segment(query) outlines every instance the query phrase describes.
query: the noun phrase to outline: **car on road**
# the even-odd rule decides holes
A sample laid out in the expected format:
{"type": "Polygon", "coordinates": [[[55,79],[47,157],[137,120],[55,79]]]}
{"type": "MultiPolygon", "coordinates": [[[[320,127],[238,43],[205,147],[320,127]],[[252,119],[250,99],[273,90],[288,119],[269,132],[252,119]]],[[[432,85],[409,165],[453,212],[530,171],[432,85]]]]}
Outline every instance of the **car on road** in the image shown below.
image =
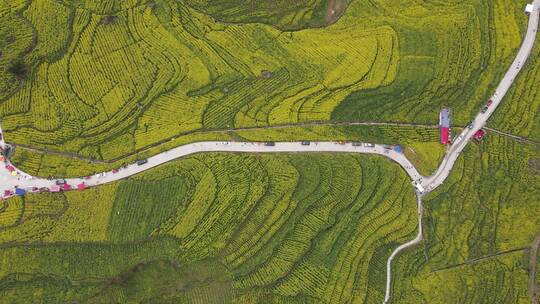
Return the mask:
{"type": "Polygon", "coordinates": [[[60,180],[56,180],[55,183],[57,185],[62,185],[66,184],[66,180],[64,179],[58,179],[60,180]]]}
{"type": "Polygon", "coordinates": [[[310,144],[310,142],[308,141],[303,141],[302,140],[301,145],[305,146],[309,146],[310,144]]]}
{"type": "Polygon", "coordinates": [[[264,145],[267,146],[275,146],[275,142],[265,142],[264,145]]]}
{"type": "Polygon", "coordinates": [[[481,109],[481,113],[486,113],[488,109],[488,106],[485,106],[481,109]]]}
{"type": "Polygon", "coordinates": [[[491,99],[489,100],[488,100],[487,104],[486,102],[486,107],[489,107],[493,102],[491,99]]]}
{"type": "Polygon", "coordinates": [[[364,143],[364,147],[375,147],[375,145],[371,143],[364,143]]]}
{"type": "Polygon", "coordinates": [[[352,146],[360,146],[363,144],[360,142],[352,142],[352,146]]]}
{"type": "Polygon", "coordinates": [[[141,165],[145,164],[149,161],[147,159],[143,159],[141,160],[137,160],[136,164],[140,166],[141,165]]]}
{"type": "Polygon", "coordinates": [[[474,125],[473,121],[469,122],[469,124],[467,126],[468,129],[472,129],[474,125]]]}

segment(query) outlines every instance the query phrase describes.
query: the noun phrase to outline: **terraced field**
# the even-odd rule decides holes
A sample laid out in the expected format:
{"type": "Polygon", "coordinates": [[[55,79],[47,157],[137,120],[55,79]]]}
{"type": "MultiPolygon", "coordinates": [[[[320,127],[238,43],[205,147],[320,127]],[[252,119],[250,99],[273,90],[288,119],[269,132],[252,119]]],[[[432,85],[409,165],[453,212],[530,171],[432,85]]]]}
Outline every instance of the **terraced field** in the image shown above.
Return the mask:
{"type": "MultiPolygon", "coordinates": [[[[443,152],[437,141],[437,129],[426,127],[323,125],[329,122],[379,121],[435,124],[440,106],[452,106],[457,124],[465,124],[498,81],[516,51],[524,28],[523,1],[338,1],[249,1],[242,6],[234,0],[153,1],[17,0],[0,2],[0,116],[9,141],[20,145],[13,159],[20,168],[36,175],[78,176],[116,167],[186,142],[211,139],[256,140],[354,140],[404,144],[409,157],[425,175],[432,171],[443,152]],[[58,154],[41,153],[31,149],[56,150],[58,154]]],[[[191,156],[116,183],[78,192],[32,195],[0,202],[0,298],[8,303],[56,302],[287,303],[381,303],[384,295],[386,258],[396,246],[416,234],[416,205],[409,181],[400,168],[377,157],[321,154],[256,155],[215,153],[191,156]]],[[[392,303],[528,303],[526,249],[540,228],[540,155],[538,146],[520,143],[490,133],[482,145],[467,147],[447,183],[426,198],[426,242],[396,259],[392,303]]],[[[538,45],[526,71],[492,125],[538,140],[537,93],[532,87],[537,77],[538,45]]]]}
{"type": "Polygon", "coordinates": [[[521,136],[540,142],[540,107],[540,87],[536,84],[540,82],[540,45],[537,43],[528,61],[526,62],[521,74],[515,81],[513,86],[509,92],[506,100],[494,116],[492,121],[489,122],[489,126],[493,127],[502,131],[521,136]]]}
{"type": "Polygon", "coordinates": [[[360,156],[319,154],[257,155],[216,153],[199,155],[171,163],[121,182],[81,192],[32,196],[4,202],[5,211],[0,214],[0,238],[2,245],[0,252],[0,294],[3,299],[26,299],[64,302],[77,300],[82,303],[106,301],[142,301],[146,299],[177,301],[184,299],[190,303],[336,303],[351,301],[381,302],[384,290],[384,262],[392,248],[415,233],[416,205],[408,179],[402,169],[381,158],[360,156]],[[137,286],[143,286],[148,292],[137,291],[137,286]]]}
{"type": "Polygon", "coordinates": [[[540,220],[537,215],[540,211],[540,175],[538,169],[532,166],[530,160],[540,158],[540,151],[537,146],[524,144],[491,134],[483,145],[470,145],[446,183],[425,199],[426,215],[426,242],[414,252],[407,253],[398,260],[394,303],[531,303],[527,292],[528,270],[529,261],[526,250],[540,229],[540,220]]]}
{"type": "MultiPolygon", "coordinates": [[[[0,20],[10,26],[2,27],[0,42],[3,94],[0,98],[0,117],[10,142],[77,153],[85,156],[108,159],[118,157],[176,136],[200,130],[223,129],[317,121],[394,121],[436,123],[439,108],[444,105],[453,107],[457,123],[465,123],[500,77],[519,44],[525,19],[521,2],[470,0],[467,4],[452,1],[438,2],[353,1],[334,25],[319,28],[321,16],[327,13],[326,1],[297,1],[291,6],[289,2],[251,1],[249,5],[239,7],[237,1],[190,1],[185,3],[171,0],[149,1],[16,1],[0,3],[0,20]],[[243,14],[248,7],[253,14],[243,14]]],[[[344,1],[332,0],[338,15],[345,6],[344,1]]]]}

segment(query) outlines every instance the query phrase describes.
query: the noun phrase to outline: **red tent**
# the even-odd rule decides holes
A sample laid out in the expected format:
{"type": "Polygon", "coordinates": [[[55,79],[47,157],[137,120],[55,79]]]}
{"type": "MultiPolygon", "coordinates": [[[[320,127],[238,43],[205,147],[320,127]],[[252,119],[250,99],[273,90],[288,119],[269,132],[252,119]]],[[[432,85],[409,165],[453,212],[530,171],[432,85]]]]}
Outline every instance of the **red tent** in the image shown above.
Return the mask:
{"type": "Polygon", "coordinates": [[[4,195],[5,197],[10,196],[14,193],[10,190],[4,190],[4,195]]]}
{"type": "Polygon", "coordinates": [[[14,167],[11,165],[6,165],[5,167],[8,171],[13,172],[11,171],[15,171],[15,167],[14,167]]]}
{"type": "Polygon", "coordinates": [[[77,190],[83,190],[87,188],[87,185],[84,184],[84,182],[77,185],[77,190]]]}
{"type": "Polygon", "coordinates": [[[65,183],[62,188],[64,189],[62,190],[71,190],[72,188],[69,184],[65,183]]]}

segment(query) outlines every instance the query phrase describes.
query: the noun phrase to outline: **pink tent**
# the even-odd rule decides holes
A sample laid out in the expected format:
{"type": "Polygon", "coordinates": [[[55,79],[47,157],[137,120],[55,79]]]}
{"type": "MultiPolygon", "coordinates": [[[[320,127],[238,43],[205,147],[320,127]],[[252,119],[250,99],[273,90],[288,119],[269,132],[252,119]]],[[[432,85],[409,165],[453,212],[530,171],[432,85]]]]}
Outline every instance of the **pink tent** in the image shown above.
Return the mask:
{"type": "Polygon", "coordinates": [[[52,185],[50,188],[50,192],[60,192],[61,188],[60,190],[60,186],[56,185],[52,185]]]}
{"type": "Polygon", "coordinates": [[[63,190],[71,190],[72,188],[69,184],[65,183],[63,186],[63,190]]]}
{"type": "Polygon", "coordinates": [[[87,185],[84,184],[84,182],[77,185],[77,190],[83,190],[87,188],[87,185]]]}

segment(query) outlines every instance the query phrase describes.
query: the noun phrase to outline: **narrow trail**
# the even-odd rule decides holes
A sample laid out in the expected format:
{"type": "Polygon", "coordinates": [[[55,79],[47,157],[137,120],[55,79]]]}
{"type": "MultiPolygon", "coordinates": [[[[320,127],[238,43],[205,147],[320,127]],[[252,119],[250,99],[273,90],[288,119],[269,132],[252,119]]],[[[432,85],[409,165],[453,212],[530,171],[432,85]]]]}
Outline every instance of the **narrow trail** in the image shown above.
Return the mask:
{"type": "Polygon", "coordinates": [[[524,137],[519,136],[509,133],[505,132],[495,129],[489,127],[485,127],[483,128],[494,133],[496,133],[500,135],[508,137],[517,141],[530,143],[531,144],[540,145],[540,142],[524,137]]]}
{"type": "Polygon", "coordinates": [[[459,267],[476,263],[506,255],[521,251],[523,251],[529,248],[530,247],[522,247],[520,248],[516,248],[499,252],[479,257],[465,261],[461,263],[447,266],[441,268],[435,269],[432,271],[433,273],[447,270],[459,267]]]}
{"type": "Polygon", "coordinates": [[[418,230],[417,234],[415,238],[397,247],[391,254],[387,261],[387,269],[386,292],[384,300],[384,304],[389,303],[390,297],[390,292],[388,292],[391,288],[392,283],[391,276],[391,268],[393,260],[403,251],[414,246],[419,244],[423,239],[423,235],[422,222],[423,214],[422,195],[417,192],[416,195],[417,199],[418,217],[418,230]]]}
{"type": "Polygon", "coordinates": [[[540,233],[538,233],[532,243],[530,248],[529,259],[529,273],[528,290],[531,301],[532,304],[540,304],[540,287],[536,281],[536,277],[538,269],[537,270],[538,260],[538,253],[540,245],[540,233]]]}

